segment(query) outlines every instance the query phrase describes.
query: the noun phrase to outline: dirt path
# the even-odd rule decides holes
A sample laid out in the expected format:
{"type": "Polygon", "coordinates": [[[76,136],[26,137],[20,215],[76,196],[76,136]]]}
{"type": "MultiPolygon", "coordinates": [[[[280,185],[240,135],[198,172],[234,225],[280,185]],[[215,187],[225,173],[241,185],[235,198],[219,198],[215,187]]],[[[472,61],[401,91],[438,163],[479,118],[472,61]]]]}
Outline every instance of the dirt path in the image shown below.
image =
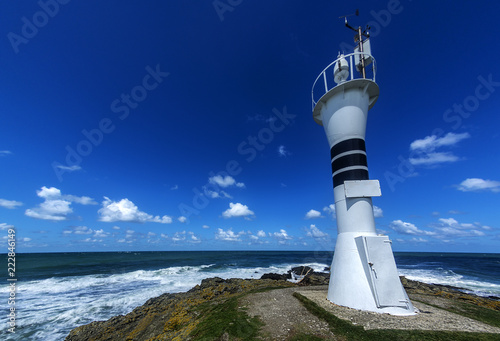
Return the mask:
{"type": "Polygon", "coordinates": [[[252,294],[241,300],[240,306],[247,307],[249,316],[259,316],[264,323],[263,334],[266,340],[284,340],[299,332],[310,333],[331,340],[336,340],[335,336],[330,331],[327,323],[308,312],[296,298],[292,296],[294,292],[298,292],[316,303],[336,316],[356,324],[363,325],[365,329],[404,329],[439,330],[477,332],[500,333],[500,328],[493,327],[463,316],[455,314],[421,303],[413,301],[414,306],[421,311],[417,315],[402,317],[361,311],[335,305],[326,300],[327,286],[312,286],[310,287],[301,287],[272,290],[267,292],[252,294]]]}
{"type": "Polygon", "coordinates": [[[265,292],[248,295],[240,301],[240,306],[248,308],[248,314],[251,316],[258,316],[266,324],[263,328],[263,335],[269,340],[285,340],[291,336],[301,332],[312,334],[331,340],[337,340],[331,332],[326,322],[309,313],[297,299],[291,295],[296,291],[303,292],[316,287],[306,287],[298,288],[294,287],[292,288],[278,289],[265,292]]]}

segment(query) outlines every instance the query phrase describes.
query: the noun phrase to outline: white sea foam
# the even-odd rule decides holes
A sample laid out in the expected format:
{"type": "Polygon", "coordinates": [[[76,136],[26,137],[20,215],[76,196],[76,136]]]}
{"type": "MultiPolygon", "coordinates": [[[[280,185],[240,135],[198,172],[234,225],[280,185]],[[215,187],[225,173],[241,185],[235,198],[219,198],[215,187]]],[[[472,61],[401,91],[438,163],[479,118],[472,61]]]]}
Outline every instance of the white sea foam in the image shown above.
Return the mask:
{"type": "Polygon", "coordinates": [[[417,269],[399,269],[399,273],[409,279],[432,284],[448,285],[466,289],[468,292],[483,296],[500,296],[500,286],[499,284],[480,281],[465,277],[450,270],[445,270],[441,268],[431,269],[417,269]]]}

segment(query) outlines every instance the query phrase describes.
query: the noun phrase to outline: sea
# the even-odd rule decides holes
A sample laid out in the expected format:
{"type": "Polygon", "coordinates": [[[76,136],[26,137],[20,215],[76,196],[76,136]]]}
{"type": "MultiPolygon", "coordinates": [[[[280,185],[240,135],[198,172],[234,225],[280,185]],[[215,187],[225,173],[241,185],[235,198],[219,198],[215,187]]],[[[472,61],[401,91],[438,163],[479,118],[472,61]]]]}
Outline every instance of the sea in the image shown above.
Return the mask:
{"type": "MultiPolygon", "coordinates": [[[[176,293],[186,291],[210,277],[233,278],[259,278],[266,273],[285,273],[294,266],[305,265],[312,267],[316,271],[323,271],[331,264],[333,252],[249,251],[176,251],[172,252],[141,252],[29,253],[16,255],[15,333],[8,332],[9,310],[13,305],[8,304],[10,283],[6,277],[0,280],[0,340],[63,340],[73,328],[95,321],[106,320],[116,315],[125,315],[149,299],[165,293],[176,293]]],[[[442,284],[460,287],[467,292],[485,296],[500,296],[500,254],[440,253],[396,253],[395,257],[399,273],[411,279],[427,283],[442,284]]],[[[6,264],[8,255],[2,255],[6,264]]]]}

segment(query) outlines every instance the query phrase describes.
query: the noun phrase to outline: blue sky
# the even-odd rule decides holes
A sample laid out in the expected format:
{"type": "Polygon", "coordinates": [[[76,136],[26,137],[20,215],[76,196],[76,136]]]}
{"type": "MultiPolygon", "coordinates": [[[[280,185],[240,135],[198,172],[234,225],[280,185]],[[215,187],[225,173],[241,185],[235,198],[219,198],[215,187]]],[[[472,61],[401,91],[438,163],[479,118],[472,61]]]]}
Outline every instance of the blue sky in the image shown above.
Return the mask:
{"type": "Polygon", "coordinates": [[[6,240],[8,227],[16,227],[17,252],[168,250],[333,250],[336,234],[329,150],[324,131],[312,119],[310,90],[316,77],[341,51],[352,47],[352,34],[338,17],[360,8],[360,17],[351,17],[351,25],[372,25],[372,53],[377,61],[378,101],[369,114],[366,139],[370,178],[380,180],[382,196],[374,199],[377,229],[391,237],[394,251],[497,252],[500,239],[499,205],[500,185],[498,146],[499,142],[500,66],[494,61],[500,50],[496,41],[498,4],[492,2],[370,1],[334,2],[221,0],[217,1],[95,1],[44,0],[2,3],[0,14],[2,67],[0,74],[0,228],[6,240]]]}

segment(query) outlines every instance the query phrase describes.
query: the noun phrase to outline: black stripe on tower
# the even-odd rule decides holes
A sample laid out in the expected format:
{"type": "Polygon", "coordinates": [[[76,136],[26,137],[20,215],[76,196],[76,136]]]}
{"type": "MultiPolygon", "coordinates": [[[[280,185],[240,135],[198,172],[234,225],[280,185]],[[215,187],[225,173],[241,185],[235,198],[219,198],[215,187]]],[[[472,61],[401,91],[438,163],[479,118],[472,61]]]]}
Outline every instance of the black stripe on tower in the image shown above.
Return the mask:
{"type": "Polygon", "coordinates": [[[334,187],[341,185],[347,180],[368,180],[367,161],[366,155],[365,142],[363,139],[356,138],[354,139],[344,140],[334,145],[331,149],[331,159],[337,158],[332,163],[332,174],[336,174],[333,177],[333,183],[334,187]],[[350,152],[349,154],[339,157],[336,156],[346,152],[350,152]],[[343,171],[341,170],[349,167],[350,168],[343,171]]]}
{"type": "Polygon", "coordinates": [[[366,152],[365,143],[366,142],[362,139],[358,138],[353,138],[355,139],[350,139],[342,141],[334,145],[331,149],[331,159],[335,158],[336,156],[340,154],[348,151],[359,150],[366,152]]]}

